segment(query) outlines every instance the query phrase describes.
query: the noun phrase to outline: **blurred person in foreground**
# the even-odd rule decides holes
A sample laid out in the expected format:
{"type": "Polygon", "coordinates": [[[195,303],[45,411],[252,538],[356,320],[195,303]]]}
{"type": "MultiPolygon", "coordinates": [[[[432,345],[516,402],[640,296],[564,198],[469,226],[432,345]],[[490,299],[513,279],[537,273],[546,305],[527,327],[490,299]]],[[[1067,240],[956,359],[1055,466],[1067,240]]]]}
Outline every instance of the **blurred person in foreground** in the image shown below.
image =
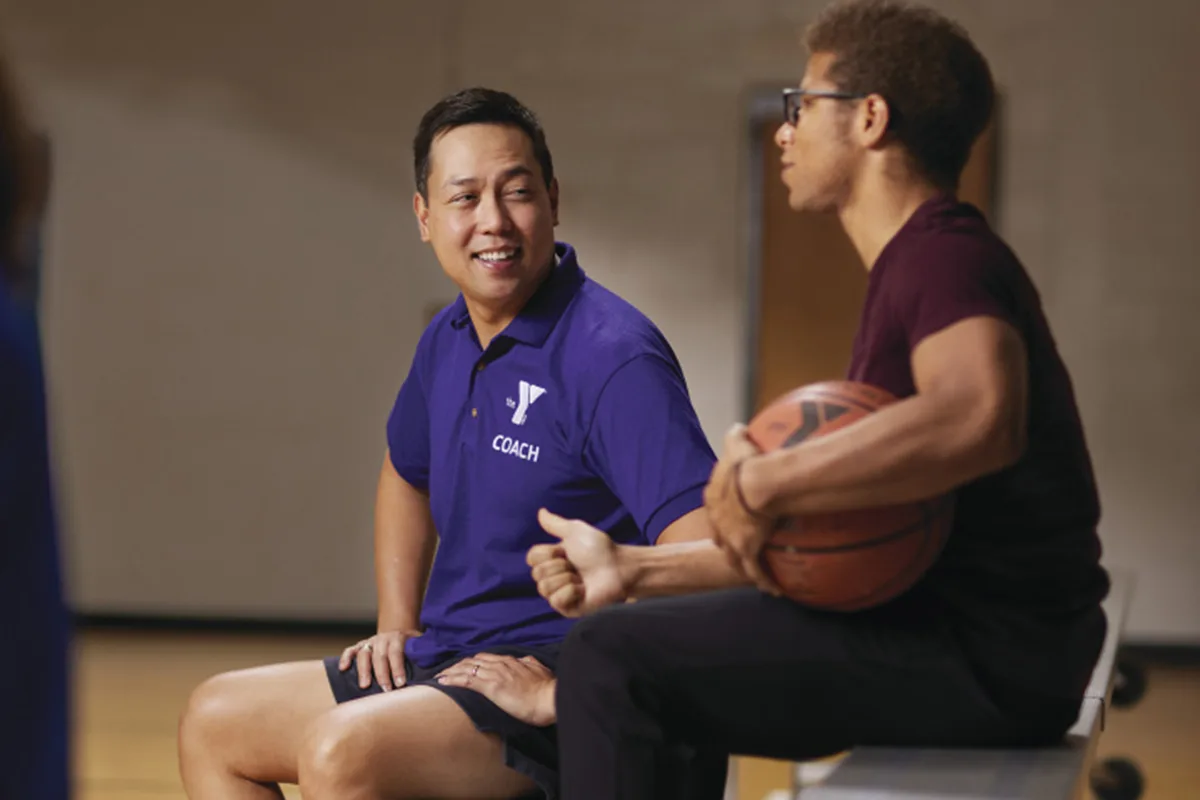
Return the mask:
{"type": "Polygon", "coordinates": [[[45,152],[23,118],[21,102],[7,64],[0,60],[0,606],[8,616],[0,626],[0,798],[31,798],[57,800],[69,797],[68,653],[69,649],[69,620],[63,596],[55,514],[53,508],[45,391],[35,299],[33,265],[26,244],[44,205],[48,182],[45,152]]]}

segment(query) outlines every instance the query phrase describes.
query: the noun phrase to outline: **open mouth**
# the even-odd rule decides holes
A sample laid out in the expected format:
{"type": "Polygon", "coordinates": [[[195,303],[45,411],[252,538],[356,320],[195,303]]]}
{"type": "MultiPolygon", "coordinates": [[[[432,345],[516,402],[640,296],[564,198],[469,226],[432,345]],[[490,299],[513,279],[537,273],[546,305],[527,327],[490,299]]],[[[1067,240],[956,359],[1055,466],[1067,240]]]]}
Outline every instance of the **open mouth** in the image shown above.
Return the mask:
{"type": "Polygon", "coordinates": [[[473,259],[487,269],[495,271],[502,271],[510,268],[518,262],[522,252],[520,247],[511,247],[513,248],[493,249],[478,252],[473,255],[473,259]]]}

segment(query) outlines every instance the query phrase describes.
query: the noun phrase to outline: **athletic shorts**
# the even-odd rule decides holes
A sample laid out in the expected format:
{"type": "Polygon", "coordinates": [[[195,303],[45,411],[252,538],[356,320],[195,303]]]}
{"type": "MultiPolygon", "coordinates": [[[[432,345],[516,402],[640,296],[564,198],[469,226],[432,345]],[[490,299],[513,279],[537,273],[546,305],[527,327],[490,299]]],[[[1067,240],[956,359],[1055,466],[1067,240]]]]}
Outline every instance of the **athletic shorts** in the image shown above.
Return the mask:
{"type": "MultiPolygon", "coordinates": [[[[531,778],[540,789],[527,797],[558,800],[558,765],[556,726],[537,727],[517,719],[501,709],[485,696],[469,688],[437,684],[435,678],[440,672],[469,656],[463,654],[427,668],[422,668],[405,656],[406,686],[430,686],[443,692],[456,702],[480,732],[496,734],[503,743],[505,765],[531,778]]],[[[344,672],[339,671],[339,656],[331,656],[324,659],[325,669],[335,698],[338,704],[383,692],[373,675],[369,688],[364,689],[359,686],[357,668],[353,666],[344,672]]],[[[481,651],[498,655],[517,657],[533,656],[552,672],[556,670],[559,645],[537,647],[497,646],[481,651]]]]}

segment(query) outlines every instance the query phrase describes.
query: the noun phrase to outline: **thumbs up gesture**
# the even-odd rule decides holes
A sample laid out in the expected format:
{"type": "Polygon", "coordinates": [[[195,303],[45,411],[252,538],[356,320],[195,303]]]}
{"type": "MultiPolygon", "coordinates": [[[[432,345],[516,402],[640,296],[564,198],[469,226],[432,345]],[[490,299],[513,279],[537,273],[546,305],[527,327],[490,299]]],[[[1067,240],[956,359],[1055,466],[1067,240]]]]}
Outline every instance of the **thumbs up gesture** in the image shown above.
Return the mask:
{"type": "Polygon", "coordinates": [[[532,547],[526,558],[540,593],[556,611],[567,617],[580,617],[612,604],[624,601],[628,595],[629,576],[624,574],[620,548],[602,531],[579,520],[569,520],[542,509],[538,516],[539,525],[559,541],[532,547]]]}

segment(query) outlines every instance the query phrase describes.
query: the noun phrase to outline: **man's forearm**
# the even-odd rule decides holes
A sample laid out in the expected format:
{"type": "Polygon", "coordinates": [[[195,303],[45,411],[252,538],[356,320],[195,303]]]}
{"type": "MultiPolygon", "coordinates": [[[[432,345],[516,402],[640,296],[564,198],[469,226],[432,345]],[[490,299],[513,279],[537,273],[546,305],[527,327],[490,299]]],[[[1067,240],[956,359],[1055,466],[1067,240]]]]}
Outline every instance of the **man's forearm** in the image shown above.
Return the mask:
{"type": "Polygon", "coordinates": [[[436,545],[436,532],[431,518],[428,498],[399,477],[388,460],[384,465],[377,493],[375,531],[375,564],[378,604],[377,631],[416,631],[419,627],[420,611],[436,545]]]}
{"type": "Polygon", "coordinates": [[[941,405],[928,398],[918,395],[877,411],[844,430],[748,459],[741,468],[741,486],[748,505],[775,517],[904,503],[937,496],[981,475],[1009,464],[1018,455],[989,428],[988,421],[941,405]]]}
{"type": "Polygon", "coordinates": [[[750,585],[750,581],[734,568],[725,554],[710,540],[658,545],[654,547],[622,546],[618,548],[619,563],[631,598],[643,598],[691,593],[750,585]]]}
{"type": "Polygon", "coordinates": [[[420,627],[420,613],[432,558],[433,547],[423,548],[417,542],[401,541],[377,553],[376,574],[378,601],[377,631],[381,632],[392,631],[417,631],[420,627]]]}
{"type": "Polygon", "coordinates": [[[378,602],[377,629],[380,633],[394,631],[415,632],[420,629],[420,615],[426,578],[397,563],[377,566],[378,602]]]}

